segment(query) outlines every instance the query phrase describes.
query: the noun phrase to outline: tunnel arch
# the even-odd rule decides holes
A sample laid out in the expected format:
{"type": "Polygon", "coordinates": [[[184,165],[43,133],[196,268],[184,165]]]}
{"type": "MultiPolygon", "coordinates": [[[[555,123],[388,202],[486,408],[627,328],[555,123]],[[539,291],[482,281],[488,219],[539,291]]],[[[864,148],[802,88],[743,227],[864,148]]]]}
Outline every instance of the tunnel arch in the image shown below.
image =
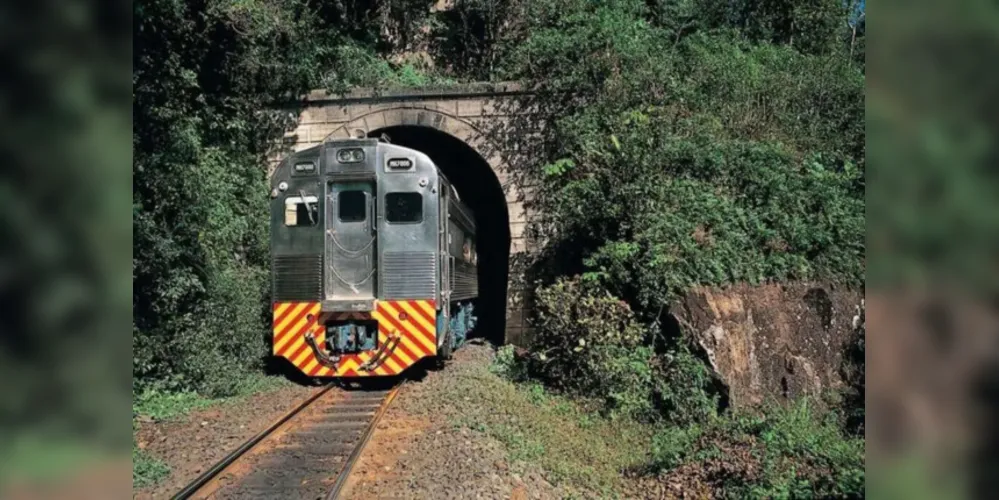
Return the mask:
{"type": "Polygon", "coordinates": [[[511,249],[511,219],[507,201],[521,199],[517,184],[505,181],[509,175],[501,152],[472,123],[444,112],[422,108],[399,107],[375,111],[359,116],[331,132],[323,141],[354,137],[379,137],[385,134],[391,143],[421,151],[432,159],[454,185],[460,197],[474,213],[477,228],[480,295],[476,305],[480,321],[473,336],[484,337],[495,344],[503,344],[506,340],[507,300],[511,249]]]}

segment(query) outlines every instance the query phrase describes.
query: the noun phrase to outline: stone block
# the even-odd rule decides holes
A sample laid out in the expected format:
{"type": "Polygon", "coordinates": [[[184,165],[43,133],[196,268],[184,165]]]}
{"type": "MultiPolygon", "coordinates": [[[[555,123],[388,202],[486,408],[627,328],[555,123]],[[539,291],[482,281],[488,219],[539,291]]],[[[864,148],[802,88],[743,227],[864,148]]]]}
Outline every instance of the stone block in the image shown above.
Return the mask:
{"type": "Polygon", "coordinates": [[[515,289],[510,288],[507,293],[507,308],[512,309],[518,309],[529,308],[534,298],[534,294],[533,290],[529,288],[515,289]]]}
{"type": "Polygon", "coordinates": [[[481,100],[477,99],[461,99],[457,101],[457,115],[463,117],[481,116],[482,114],[483,104],[481,100]]]}
{"type": "Polygon", "coordinates": [[[322,107],[323,113],[323,121],[329,123],[344,123],[350,121],[351,117],[351,107],[343,105],[326,105],[322,107]]]}
{"type": "Polygon", "coordinates": [[[482,107],[482,116],[502,116],[522,114],[525,108],[521,103],[513,99],[501,97],[487,98],[483,100],[482,107]]]}
{"type": "Polygon", "coordinates": [[[523,185],[516,180],[507,178],[512,181],[503,185],[505,197],[507,203],[520,202],[530,202],[536,192],[536,188],[528,187],[523,185]]]}
{"type": "Polygon", "coordinates": [[[342,127],[342,125],[325,123],[319,124],[318,123],[307,126],[308,135],[307,136],[309,141],[315,143],[320,143],[337,129],[342,127]]]}
{"type": "Polygon", "coordinates": [[[530,248],[526,241],[522,238],[518,238],[514,239],[511,239],[511,245],[510,252],[511,254],[526,253],[530,250],[530,248]]]}
{"type": "Polygon", "coordinates": [[[386,117],[387,113],[384,112],[380,113],[375,113],[364,117],[363,122],[368,133],[389,126],[386,117]]]}
{"type": "Polygon", "coordinates": [[[306,125],[316,123],[323,123],[326,121],[325,110],[321,107],[306,107],[298,114],[298,121],[299,125],[306,125]]]}
{"type": "Polygon", "coordinates": [[[426,104],[427,109],[434,110],[444,114],[457,116],[459,113],[458,104],[460,101],[456,99],[441,99],[443,100],[428,101],[426,104]]]}
{"type": "Polygon", "coordinates": [[[510,233],[511,239],[525,238],[526,222],[514,222],[510,224],[510,233]]]}
{"type": "Polygon", "coordinates": [[[530,327],[518,328],[508,328],[506,330],[506,343],[523,347],[529,347],[531,340],[533,331],[530,327]]]}
{"type": "Polygon", "coordinates": [[[518,222],[525,222],[528,220],[527,216],[528,214],[522,202],[516,201],[507,203],[507,208],[509,216],[509,220],[511,224],[518,222]]]}
{"type": "Polygon", "coordinates": [[[507,328],[523,328],[525,325],[524,316],[525,318],[525,309],[507,309],[506,314],[506,320],[505,318],[507,328]]]}

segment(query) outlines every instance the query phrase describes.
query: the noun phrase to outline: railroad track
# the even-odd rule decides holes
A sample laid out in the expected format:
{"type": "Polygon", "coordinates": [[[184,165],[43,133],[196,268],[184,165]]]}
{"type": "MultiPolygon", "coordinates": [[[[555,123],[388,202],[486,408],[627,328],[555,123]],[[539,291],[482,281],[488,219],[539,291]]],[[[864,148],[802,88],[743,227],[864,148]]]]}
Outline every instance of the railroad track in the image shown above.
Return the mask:
{"type": "Polygon", "coordinates": [[[208,499],[281,498],[337,499],[352,469],[369,439],[377,423],[402,386],[400,382],[388,389],[369,391],[332,390],[337,386],[332,384],[320,389],[265,430],[242,445],[196,479],[172,498],[178,500],[191,498],[208,499]]]}

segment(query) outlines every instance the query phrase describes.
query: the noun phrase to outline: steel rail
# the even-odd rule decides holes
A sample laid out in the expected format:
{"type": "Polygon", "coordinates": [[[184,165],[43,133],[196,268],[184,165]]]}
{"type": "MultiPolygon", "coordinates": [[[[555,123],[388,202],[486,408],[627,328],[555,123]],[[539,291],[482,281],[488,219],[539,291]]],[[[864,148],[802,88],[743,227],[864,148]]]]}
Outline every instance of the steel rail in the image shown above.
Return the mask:
{"type": "Polygon", "coordinates": [[[266,429],[253,437],[221,460],[175,495],[171,500],[184,500],[189,498],[216,477],[224,470],[288,421],[310,405],[317,399],[336,386],[332,384],[328,384],[291,410],[266,429]]]}
{"type": "Polygon", "coordinates": [[[405,382],[405,380],[401,380],[386,396],[378,410],[365,430],[360,440],[346,460],[337,476],[331,489],[327,495],[325,500],[335,500],[339,498],[345,486],[354,466],[360,457],[376,426],[405,382]]]}

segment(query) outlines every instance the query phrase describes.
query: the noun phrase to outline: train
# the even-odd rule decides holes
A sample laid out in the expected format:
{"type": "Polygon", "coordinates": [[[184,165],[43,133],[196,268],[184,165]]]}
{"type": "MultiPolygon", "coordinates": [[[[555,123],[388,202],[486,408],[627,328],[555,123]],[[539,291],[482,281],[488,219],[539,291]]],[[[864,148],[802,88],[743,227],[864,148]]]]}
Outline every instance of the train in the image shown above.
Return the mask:
{"type": "Polygon", "coordinates": [[[423,359],[442,365],[465,340],[475,326],[474,304],[478,294],[476,227],[473,214],[446,176],[425,153],[377,138],[331,140],[290,155],[279,163],[271,177],[270,212],[272,355],[285,359],[308,377],[354,378],[400,375],[423,359]]]}

